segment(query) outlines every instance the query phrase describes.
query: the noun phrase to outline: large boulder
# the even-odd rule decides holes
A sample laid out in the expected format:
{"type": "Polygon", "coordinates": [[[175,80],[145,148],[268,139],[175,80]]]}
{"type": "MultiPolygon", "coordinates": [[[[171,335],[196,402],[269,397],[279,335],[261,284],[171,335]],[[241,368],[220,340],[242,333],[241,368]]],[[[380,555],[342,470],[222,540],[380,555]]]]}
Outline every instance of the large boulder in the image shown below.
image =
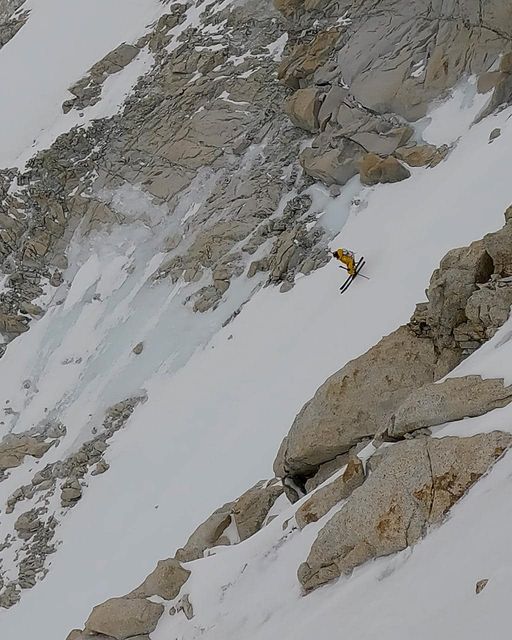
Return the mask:
{"type": "Polygon", "coordinates": [[[366,437],[373,436],[387,424],[391,416],[412,391],[434,380],[434,372],[436,365],[436,354],[431,340],[419,338],[404,326],[383,339],[366,353],[352,361],[328,379],[317,391],[315,395],[302,409],[296,418],[276,460],[274,469],[277,476],[289,475],[307,477],[315,474],[320,465],[335,458],[366,437]]]}
{"type": "Polygon", "coordinates": [[[313,147],[304,149],[300,155],[299,160],[305,172],[312,177],[317,179],[329,186],[335,184],[342,186],[358,173],[359,163],[364,154],[364,150],[357,144],[348,139],[341,139],[335,148],[323,147],[313,147]]]}
{"type": "Polygon", "coordinates": [[[191,572],[183,567],[179,561],[173,558],[158,561],[156,568],[149,574],[142,584],[129,594],[130,597],[145,598],[153,596],[158,596],[166,600],[172,600],[177,597],[182,587],[190,576],[191,572]]]}
{"type": "Polygon", "coordinates": [[[468,376],[457,378],[450,378],[438,383],[429,384],[412,393],[391,417],[387,432],[394,437],[400,437],[410,432],[423,428],[436,426],[444,423],[482,415],[496,408],[504,407],[512,401],[512,387],[505,387],[502,379],[483,379],[479,376],[468,376]]]}
{"type": "Polygon", "coordinates": [[[154,631],[164,610],[164,606],[142,598],[134,598],[122,597],[110,599],[94,608],[91,613],[85,625],[85,630],[89,635],[100,634],[110,636],[116,640],[125,640],[139,635],[148,634],[154,631]]]}
{"type": "Polygon", "coordinates": [[[357,457],[353,457],[348,463],[343,473],[325,486],[317,490],[307,501],[302,504],[296,512],[295,516],[298,527],[302,530],[307,525],[317,521],[326,514],[337,504],[342,500],[348,498],[354,490],[364,482],[365,476],[364,467],[362,462],[357,457]]]}
{"type": "Polygon", "coordinates": [[[404,549],[418,541],[429,525],[439,523],[444,515],[511,444],[512,436],[501,431],[467,438],[448,437],[441,439],[419,438],[402,442],[384,450],[376,467],[364,484],[353,492],[345,506],[332,517],[319,533],[305,562],[299,567],[298,577],[304,589],[310,590],[351,571],[356,567],[373,558],[388,555],[404,549]]]}
{"type": "Polygon", "coordinates": [[[237,529],[240,541],[246,540],[260,530],[269,511],[278,497],[283,493],[283,488],[281,484],[273,484],[267,487],[263,486],[251,489],[245,493],[238,499],[233,507],[232,513],[237,529]]]}
{"type": "Polygon", "coordinates": [[[366,185],[374,185],[380,183],[395,183],[406,179],[410,177],[410,171],[393,156],[386,157],[384,158],[374,153],[368,153],[362,159],[359,166],[361,182],[366,185]]]}

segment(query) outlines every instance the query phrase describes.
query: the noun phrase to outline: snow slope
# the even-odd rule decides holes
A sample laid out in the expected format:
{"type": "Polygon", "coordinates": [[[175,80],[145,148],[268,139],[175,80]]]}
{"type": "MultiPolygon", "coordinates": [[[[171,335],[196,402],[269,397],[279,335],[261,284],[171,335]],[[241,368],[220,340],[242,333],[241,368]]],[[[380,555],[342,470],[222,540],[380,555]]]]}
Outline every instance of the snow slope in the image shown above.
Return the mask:
{"type": "MultiPolygon", "coordinates": [[[[26,593],[18,605],[0,615],[2,637],[56,640],[83,623],[93,605],[136,586],[159,559],[172,555],[198,523],[224,502],[237,496],[262,477],[269,477],[277,448],[298,410],[329,375],[408,319],[423,293],[433,269],[448,249],[465,244],[502,225],[504,209],[510,204],[508,159],[512,133],[510,109],[473,127],[456,130],[460,143],[446,161],[433,169],[417,169],[408,181],[369,189],[352,182],[361,202],[350,206],[341,195],[339,216],[349,218],[337,242],[367,256],[369,281],[357,281],[346,296],[339,296],[340,273],[333,263],[302,280],[286,296],[269,287],[254,295],[234,321],[222,329],[222,321],[250,295],[253,284],[243,278],[229,290],[228,300],[217,312],[196,316],[181,304],[186,291],[163,284],[144,286],[163,256],[152,254],[151,233],[133,225],[122,236],[98,237],[73,245],[70,270],[63,276],[72,284],[63,305],[48,293],[49,312],[20,340],[14,342],[0,361],[0,406],[14,408],[14,415],[5,415],[3,430],[23,431],[54,413],[68,426],[68,433],[57,450],[51,450],[43,465],[89,438],[96,419],[112,403],[145,389],[148,399],[115,437],[105,456],[112,468],[101,478],[92,478],[79,505],[68,513],[56,533],[62,541],[45,580],[26,593]],[[130,348],[141,339],[148,345],[136,359],[130,348]],[[502,136],[489,146],[489,132],[499,125],[502,136]],[[22,389],[26,379],[32,380],[30,390],[22,389]]],[[[211,638],[306,638],[306,634],[329,638],[340,628],[358,638],[425,637],[450,613],[437,586],[436,566],[448,582],[446,555],[461,564],[484,534],[483,519],[473,518],[484,502],[489,518],[506,518],[494,508],[507,483],[506,459],[461,505],[450,522],[411,552],[364,567],[352,578],[300,600],[294,571],[306,554],[315,531],[312,526],[276,551],[286,513],[254,538],[205,562],[198,571],[197,619],[176,637],[193,638],[204,636],[211,638]],[[468,520],[478,527],[475,542],[467,536],[466,552],[457,545],[468,520]],[[240,557],[254,557],[246,577],[240,575],[240,557]],[[238,584],[218,603],[218,586],[234,582],[238,584]],[[497,487],[492,500],[486,500],[486,486],[497,487]],[[362,624],[361,605],[371,603],[362,624]],[[444,546],[435,543],[436,536],[443,536],[444,546]],[[256,603],[254,584],[261,586],[256,603]],[[409,606],[408,618],[399,613],[409,606]]],[[[453,597],[466,598],[483,568],[496,569],[499,560],[487,565],[483,563],[452,577],[453,597]]],[[[38,462],[15,470],[0,486],[1,502],[38,468],[38,462]]],[[[447,116],[434,113],[424,135],[438,136],[447,116]]],[[[160,640],[177,635],[166,615],[153,637],[160,640]]],[[[21,511],[22,504],[0,524],[0,540],[21,511]]],[[[451,638],[476,638],[475,629],[465,622],[465,635],[452,628],[451,638]]],[[[479,101],[461,106],[474,116],[481,106],[479,101]]],[[[499,549],[506,536],[496,529],[492,542],[499,549]]]]}
{"type": "MultiPolygon", "coordinates": [[[[82,121],[78,113],[73,111],[66,115],[62,113],[62,103],[71,97],[67,89],[84,75],[93,64],[123,42],[133,42],[144,33],[145,28],[162,14],[166,7],[158,0],[89,0],[85,3],[74,0],[28,0],[18,11],[30,13],[28,21],[17,34],[2,50],[0,57],[0,83],[3,88],[0,112],[3,124],[0,130],[0,167],[21,166],[37,149],[49,147],[56,137],[82,121]]],[[[129,67],[115,77],[106,89],[102,103],[89,111],[88,117],[103,117],[115,113],[137,78],[148,66],[148,58],[143,53],[129,67]]]]}

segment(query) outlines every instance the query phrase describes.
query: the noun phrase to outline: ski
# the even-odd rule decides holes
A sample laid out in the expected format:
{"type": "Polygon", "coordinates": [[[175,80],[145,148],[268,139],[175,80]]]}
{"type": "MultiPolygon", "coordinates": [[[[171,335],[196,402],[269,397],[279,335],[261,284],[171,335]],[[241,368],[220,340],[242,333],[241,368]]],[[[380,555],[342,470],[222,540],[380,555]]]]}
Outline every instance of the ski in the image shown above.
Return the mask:
{"type": "Polygon", "coordinates": [[[349,276],[347,279],[340,288],[340,293],[343,293],[349,288],[353,281],[357,276],[365,264],[365,260],[362,256],[356,264],[356,270],[354,275],[353,276],[349,276]]]}

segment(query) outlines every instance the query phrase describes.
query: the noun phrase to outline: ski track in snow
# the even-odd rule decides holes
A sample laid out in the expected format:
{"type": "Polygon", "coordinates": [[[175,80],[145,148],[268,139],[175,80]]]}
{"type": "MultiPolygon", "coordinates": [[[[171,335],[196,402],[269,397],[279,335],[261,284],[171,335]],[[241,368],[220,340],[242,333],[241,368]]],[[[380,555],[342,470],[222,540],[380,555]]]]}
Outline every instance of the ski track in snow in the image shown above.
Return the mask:
{"type": "MultiPolygon", "coordinates": [[[[347,246],[366,256],[368,280],[357,280],[345,296],[338,295],[340,272],[333,263],[301,280],[284,296],[271,287],[258,292],[229,326],[219,329],[224,319],[248,297],[254,284],[241,279],[230,288],[228,298],[218,311],[195,316],[183,304],[182,284],[172,288],[167,281],[148,286],[147,281],[162,259],[150,234],[160,231],[158,211],[146,209],[154,230],[127,225],[114,234],[75,241],[70,250],[69,291],[49,293],[50,310],[22,339],[14,342],[0,361],[0,407],[12,407],[20,416],[4,416],[0,432],[21,431],[57,415],[69,429],[66,437],[40,461],[24,464],[0,485],[1,502],[48,462],[59,459],[89,437],[108,405],[145,390],[149,398],[114,437],[105,455],[112,467],[106,475],[91,480],[78,506],[63,518],[55,536],[64,542],[50,559],[50,571],[45,580],[23,594],[20,604],[0,615],[1,636],[8,639],[56,640],[84,622],[93,605],[133,588],[161,558],[171,556],[200,522],[222,503],[235,497],[263,477],[270,477],[273,459],[298,410],[328,376],[409,319],[440,259],[449,249],[466,244],[503,225],[503,211],[509,204],[510,109],[468,129],[483,100],[467,103],[467,90],[458,88],[450,101],[431,113],[424,134],[439,143],[462,139],[446,161],[434,169],[415,169],[410,181],[368,189],[354,179],[337,200],[328,202],[321,186],[312,188],[318,213],[337,229],[349,218],[335,244],[347,246]],[[489,146],[489,132],[501,126],[502,136],[489,146]],[[130,349],[144,339],[144,352],[136,358],[130,349]],[[349,205],[357,193],[361,204],[349,205]]],[[[351,577],[301,598],[295,572],[324,520],[282,540],[282,522],[294,512],[290,507],[254,538],[194,564],[191,585],[196,616],[191,624],[165,615],[151,638],[285,640],[343,635],[364,639],[428,638],[475,639],[490,633],[500,636],[512,569],[501,562],[509,547],[510,514],[510,461],[505,457],[454,511],[447,523],[410,551],[363,566],[351,577]],[[489,586],[475,599],[474,582],[491,575],[489,586]]],[[[48,144],[67,124],[59,110],[68,86],[82,76],[93,63],[123,41],[130,41],[164,9],[154,0],[91,0],[80,5],[61,0],[32,0],[30,21],[0,53],[0,80],[13,89],[1,104],[2,121],[14,124],[0,132],[0,165],[26,158],[31,143],[48,144]],[[50,31],[60,19],[70,28],[50,31]]],[[[457,370],[510,377],[510,322],[488,343],[457,370]]],[[[505,408],[482,418],[447,425],[441,435],[502,427],[510,416],[505,408]]],[[[119,83],[116,101],[151,62],[143,56],[119,83]]],[[[0,541],[24,508],[22,502],[0,525],[0,541]]],[[[191,8],[187,20],[195,24],[199,13],[191,8]]],[[[128,193],[118,206],[130,209],[128,193]]],[[[202,200],[190,193],[191,207],[202,200]]]]}

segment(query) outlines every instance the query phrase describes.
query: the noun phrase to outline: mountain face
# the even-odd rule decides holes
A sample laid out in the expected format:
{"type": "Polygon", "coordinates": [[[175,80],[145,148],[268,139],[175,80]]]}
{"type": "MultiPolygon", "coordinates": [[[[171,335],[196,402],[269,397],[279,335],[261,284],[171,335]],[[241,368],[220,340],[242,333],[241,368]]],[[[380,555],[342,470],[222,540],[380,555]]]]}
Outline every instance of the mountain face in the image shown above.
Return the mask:
{"type": "Polygon", "coordinates": [[[300,639],[346,634],[360,639],[505,637],[508,629],[506,596],[512,573],[509,547],[512,392],[509,313],[512,302],[512,222],[508,142],[512,137],[512,10],[505,2],[376,0],[174,1],[142,0],[0,0],[0,119],[0,630],[2,638],[47,640],[300,639]],[[343,246],[366,258],[366,266],[343,295],[338,292],[346,277],[329,253],[343,246]]]}

